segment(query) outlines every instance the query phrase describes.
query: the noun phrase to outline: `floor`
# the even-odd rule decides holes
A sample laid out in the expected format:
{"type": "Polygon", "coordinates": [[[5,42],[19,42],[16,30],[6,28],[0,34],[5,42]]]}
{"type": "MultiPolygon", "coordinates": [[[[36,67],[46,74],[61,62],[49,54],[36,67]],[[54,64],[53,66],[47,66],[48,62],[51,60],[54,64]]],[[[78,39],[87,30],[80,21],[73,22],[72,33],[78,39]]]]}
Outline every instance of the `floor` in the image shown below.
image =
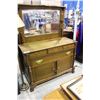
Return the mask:
{"type": "Polygon", "coordinates": [[[84,65],[78,62],[76,60],[74,64],[76,66],[75,71],[75,73],[68,73],[63,75],[51,80],[37,86],[35,88],[33,92],[28,91],[30,90],[25,91],[21,91],[21,93],[22,94],[18,95],[18,100],[42,100],[42,99],[45,95],[49,93],[55,89],[59,87],[59,85],[77,76],[82,74],[82,65],[84,65]]]}

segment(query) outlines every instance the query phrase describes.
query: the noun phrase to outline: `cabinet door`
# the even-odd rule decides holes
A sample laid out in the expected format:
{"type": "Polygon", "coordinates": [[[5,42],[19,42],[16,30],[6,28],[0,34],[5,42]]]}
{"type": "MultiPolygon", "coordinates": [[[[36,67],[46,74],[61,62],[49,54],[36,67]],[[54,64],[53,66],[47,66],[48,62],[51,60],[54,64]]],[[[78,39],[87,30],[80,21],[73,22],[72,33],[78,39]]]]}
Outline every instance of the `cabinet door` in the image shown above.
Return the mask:
{"type": "Polygon", "coordinates": [[[73,56],[72,55],[64,57],[57,61],[57,73],[65,72],[66,71],[71,68],[72,68],[73,60],[73,56]]]}
{"type": "Polygon", "coordinates": [[[35,67],[35,71],[36,81],[40,81],[40,80],[49,78],[55,75],[56,69],[56,63],[52,62],[53,63],[49,63],[45,64],[35,67]]]}

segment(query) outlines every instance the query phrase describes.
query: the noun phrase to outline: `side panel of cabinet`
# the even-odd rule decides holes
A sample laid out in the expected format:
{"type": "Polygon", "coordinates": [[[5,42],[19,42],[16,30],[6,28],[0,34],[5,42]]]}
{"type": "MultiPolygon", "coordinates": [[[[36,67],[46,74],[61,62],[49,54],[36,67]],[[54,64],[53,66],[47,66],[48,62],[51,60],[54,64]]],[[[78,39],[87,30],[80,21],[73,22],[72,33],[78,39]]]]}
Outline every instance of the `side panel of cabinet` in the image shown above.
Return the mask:
{"type": "Polygon", "coordinates": [[[32,69],[32,73],[34,74],[32,74],[34,78],[35,78],[35,81],[38,81],[46,79],[51,77],[55,75],[56,69],[56,63],[52,62],[52,63],[43,64],[32,69]],[[34,77],[34,76],[35,76],[36,77],[34,77]]]}
{"type": "Polygon", "coordinates": [[[69,56],[65,56],[67,57],[61,58],[61,59],[57,61],[57,73],[65,72],[66,71],[71,68],[72,68],[73,60],[73,56],[71,55],[69,56]]]}

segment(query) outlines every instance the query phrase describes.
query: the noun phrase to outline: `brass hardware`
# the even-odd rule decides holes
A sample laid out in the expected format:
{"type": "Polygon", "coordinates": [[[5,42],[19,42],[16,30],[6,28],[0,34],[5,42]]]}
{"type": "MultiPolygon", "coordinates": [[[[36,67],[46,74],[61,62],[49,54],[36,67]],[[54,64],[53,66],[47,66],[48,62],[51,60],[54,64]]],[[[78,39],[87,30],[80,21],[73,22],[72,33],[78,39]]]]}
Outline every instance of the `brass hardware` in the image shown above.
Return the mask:
{"type": "Polygon", "coordinates": [[[66,52],[66,54],[68,55],[72,52],[70,51],[66,52]]]}
{"type": "Polygon", "coordinates": [[[43,59],[38,60],[36,62],[37,64],[41,64],[43,61],[43,59]]]}

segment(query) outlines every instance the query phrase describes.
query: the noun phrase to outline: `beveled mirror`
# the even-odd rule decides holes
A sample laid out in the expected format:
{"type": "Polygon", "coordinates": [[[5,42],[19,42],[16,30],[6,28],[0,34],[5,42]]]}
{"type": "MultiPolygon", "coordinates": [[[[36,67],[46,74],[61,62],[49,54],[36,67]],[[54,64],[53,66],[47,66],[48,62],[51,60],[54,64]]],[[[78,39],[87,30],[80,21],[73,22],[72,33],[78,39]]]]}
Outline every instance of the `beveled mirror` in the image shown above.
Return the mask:
{"type": "Polygon", "coordinates": [[[22,17],[25,25],[24,32],[25,36],[30,35],[35,35],[33,36],[38,35],[51,34],[55,33],[59,33],[60,16],[60,11],[58,10],[50,10],[36,9],[32,10],[34,9],[30,10],[23,10],[22,13],[22,17]]]}

